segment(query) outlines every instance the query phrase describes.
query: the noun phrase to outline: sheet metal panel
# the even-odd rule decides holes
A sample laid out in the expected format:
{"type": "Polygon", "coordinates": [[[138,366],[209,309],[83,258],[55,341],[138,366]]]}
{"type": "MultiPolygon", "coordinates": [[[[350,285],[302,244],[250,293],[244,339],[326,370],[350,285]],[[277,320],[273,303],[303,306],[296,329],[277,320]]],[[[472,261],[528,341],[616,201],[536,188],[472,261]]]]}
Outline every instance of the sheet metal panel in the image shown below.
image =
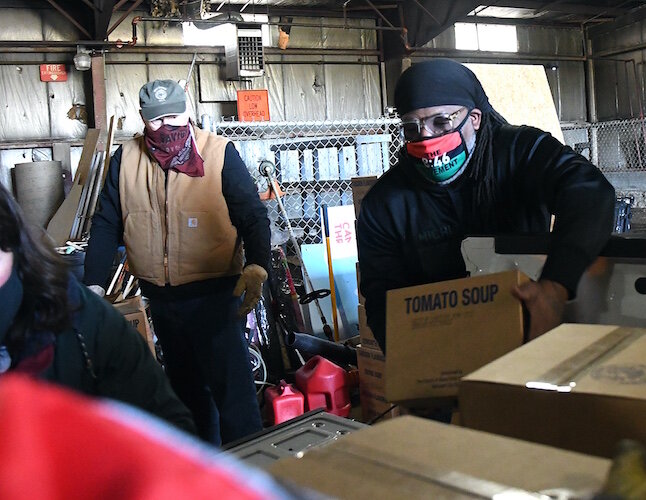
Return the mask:
{"type": "Polygon", "coordinates": [[[139,114],[139,91],[142,85],[148,81],[147,67],[138,65],[106,65],[105,71],[106,85],[106,104],[107,116],[115,116],[116,127],[115,135],[122,136],[130,136],[143,131],[143,122],[139,114]]]}
{"type": "Polygon", "coordinates": [[[50,135],[47,89],[46,85],[40,81],[38,65],[26,65],[24,66],[0,66],[0,86],[4,106],[0,106],[0,141],[16,141],[42,138],[50,135]]]}
{"type": "Polygon", "coordinates": [[[595,61],[595,84],[597,99],[597,113],[599,121],[614,119],[617,115],[616,90],[616,74],[615,63],[612,61],[595,61]]]}
{"type": "Polygon", "coordinates": [[[324,68],[325,80],[326,114],[326,119],[331,120],[339,120],[365,117],[365,97],[363,80],[364,72],[362,66],[325,64],[324,68]]]}
{"type": "Polygon", "coordinates": [[[323,66],[314,64],[301,64],[299,65],[287,65],[283,66],[285,101],[285,119],[289,121],[310,120],[324,120],[326,116],[325,93],[325,84],[323,66]]]}

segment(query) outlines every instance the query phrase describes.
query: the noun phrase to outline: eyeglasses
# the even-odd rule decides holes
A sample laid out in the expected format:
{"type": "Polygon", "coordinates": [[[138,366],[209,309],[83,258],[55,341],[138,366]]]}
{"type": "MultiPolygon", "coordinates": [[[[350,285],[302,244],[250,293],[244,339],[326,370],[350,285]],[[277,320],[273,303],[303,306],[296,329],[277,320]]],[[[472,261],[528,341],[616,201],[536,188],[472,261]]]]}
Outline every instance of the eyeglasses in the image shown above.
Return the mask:
{"type": "Polygon", "coordinates": [[[413,140],[419,138],[423,128],[432,136],[438,136],[454,130],[454,122],[463,110],[468,108],[463,107],[452,113],[441,113],[422,118],[403,121],[401,125],[405,140],[413,140]]]}

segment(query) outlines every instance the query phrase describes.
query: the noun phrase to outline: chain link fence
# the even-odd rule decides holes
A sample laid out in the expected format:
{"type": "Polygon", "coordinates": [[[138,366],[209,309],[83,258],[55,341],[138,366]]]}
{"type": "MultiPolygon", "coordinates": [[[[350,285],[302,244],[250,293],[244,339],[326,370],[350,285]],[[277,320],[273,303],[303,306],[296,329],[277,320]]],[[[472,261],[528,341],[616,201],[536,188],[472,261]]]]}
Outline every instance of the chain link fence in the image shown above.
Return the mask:
{"type": "MultiPolygon", "coordinates": [[[[290,224],[300,244],[321,243],[320,209],[322,205],[335,206],[352,204],[351,178],[358,176],[378,176],[396,163],[402,143],[399,131],[400,120],[396,118],[382,118],[370,120],[287,122],[214,122],[203,116],[202,126],[232,140],[258,186],[261,197],[265,198],[271,222],[280,230],[286,230],[286,221],[281,213],[267,181],[258,169],[262,161],[269,161],[275,165],[278,184],[285,194],[282,198],[290,224]]],[[[632,119],[603,122],[592,124],[563,124],[562,128],[566,144],[598,166],[616,189],[618,198],[628,200],[633,207],[646,208],[646,119],[632,119]]]]}
{"type": "Polygon", "coordinates": [[[646,124],[644,119],[631,119],[602,122],[589,124],[562,125],[565,143],[587,158],[601,170],[615,188],[618,198],[630,199],[633,205],[642,208],[646,207],[646,124]]]}
{"type": "Polygon", "coordinates": [[[300,243],[321,243],[320,209],[322,205],[332,206],[353,205],[350,178],[358,176],[378,176],[395,164],[401,145],[399,130],[399,119],[388,118],[369,120],[306,122],[215,122],[209,125],[207,120],[202,120],[202,126],[232,140],[257,184],[262,199],[266,199],[270,219],[279,229],[286,230],[286,223],[273,196],[266,178],[259,172],[261,161],[269,161],[276,166],[276,178],[280,188],[285,194],[282,199],[291,226],[300,243]]]}

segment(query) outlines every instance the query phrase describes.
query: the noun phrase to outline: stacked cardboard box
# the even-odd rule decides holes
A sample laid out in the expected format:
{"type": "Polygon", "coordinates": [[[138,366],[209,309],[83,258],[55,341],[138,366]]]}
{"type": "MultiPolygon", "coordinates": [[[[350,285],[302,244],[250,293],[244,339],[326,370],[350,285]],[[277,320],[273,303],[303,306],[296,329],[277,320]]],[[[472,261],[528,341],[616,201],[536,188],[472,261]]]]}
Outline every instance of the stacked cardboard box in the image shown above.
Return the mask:
{"type": "Polygon", "coordinates": [[[272,462],[267,471],[281,479],[335,498],[405,498],[436,499],[507,498],[511,499],[560,497],[570,491],[575,498],[589,498],[601,488],[610,465],[608,460],[439,423],[410,416],[404,416],[353,432],[325,446],[307,451],[302,458],[287,458],[272,462]]]}
{"type": "Polygon", "coordinates": [[[459,399],[462,424],[468,427],[609,458],[615,452],[617,443],[622,439],[629,438],[646,443],[646,427],[643,420],[646,410],[646,329],[600,325],[564,324],[465,377],[461,382],[459,399]]]}
{"type": "Polygon", "coordinates": [[[125,318],[135,330],[139,332],[147,343],[153,355],[156,356],[153,336],[141,296],[136,296],[113,305],[125,318]]]}

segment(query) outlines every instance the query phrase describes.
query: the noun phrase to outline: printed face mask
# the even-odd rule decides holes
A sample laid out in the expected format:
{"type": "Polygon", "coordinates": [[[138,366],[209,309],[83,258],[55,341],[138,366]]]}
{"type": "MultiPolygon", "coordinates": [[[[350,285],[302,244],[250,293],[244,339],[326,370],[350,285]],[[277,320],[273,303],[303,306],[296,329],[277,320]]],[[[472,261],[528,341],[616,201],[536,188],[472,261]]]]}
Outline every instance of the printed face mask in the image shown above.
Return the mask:
{"type": "Polygon", "coordinates": [[[409,155],[420,160],[418,167],[422,174],[434,183],[447,184],[453,181],[463,172],[475,144],[475,136],[468,146],[462,135],[461,130],[468,118],[468,113],[462,123],[453,131],[443,135],[413,142],[408,142],[405,147],[409,155]]]}

